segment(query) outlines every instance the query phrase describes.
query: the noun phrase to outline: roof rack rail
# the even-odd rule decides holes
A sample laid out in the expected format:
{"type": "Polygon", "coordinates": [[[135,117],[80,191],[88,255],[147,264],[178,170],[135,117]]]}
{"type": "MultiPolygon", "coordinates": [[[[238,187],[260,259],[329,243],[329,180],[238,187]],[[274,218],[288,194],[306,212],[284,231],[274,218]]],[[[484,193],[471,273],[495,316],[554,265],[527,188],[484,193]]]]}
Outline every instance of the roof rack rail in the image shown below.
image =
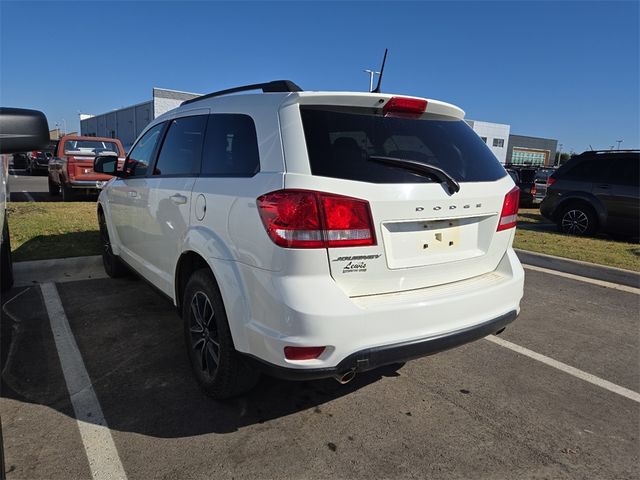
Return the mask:
{"type": "Polygon", "coordinates": [[[632,152],[640,152],[640,150],[638,149],[612,149],[606,150],[602,149],[604,150],[587,150],[581,153],[580,155],[584,154],[603,153],[614,153],[621,152],[619,153],[632,152]]]}
{"type": "Polygon", "coordinates": [[[243,86],[233,88],[210,93],[184,101],[181,105],[189,104],[197,101],[244,91],[261,90],[265,93],[290,92],[298,92],[303,91],[301,87],[289,80],[278,80],[270,82],[243,86]]]}

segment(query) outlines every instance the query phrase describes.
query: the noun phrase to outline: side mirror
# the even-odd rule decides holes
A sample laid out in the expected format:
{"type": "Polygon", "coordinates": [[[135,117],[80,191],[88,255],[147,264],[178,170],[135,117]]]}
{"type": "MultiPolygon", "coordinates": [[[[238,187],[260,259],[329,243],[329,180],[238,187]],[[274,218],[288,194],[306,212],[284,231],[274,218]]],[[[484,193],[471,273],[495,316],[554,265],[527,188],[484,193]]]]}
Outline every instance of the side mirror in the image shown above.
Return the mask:
{"type": "Polygon", "coordinates": [[[46,117],[41,111],[15,108],[0,108],[0,154],[5,154],[23,152],[33,150],[39,150],[46,147],[50,143],[48,124],[46,117]]]}
{"type": "Polygon", "coordinates": [[[116,153],[110,154],[103,153],[98,156],[94,158],[94,166],[93,170],[97,173],[101,173],[113,176],[121,176],[122,172],[118,172],[118,157],[116,153]]]}

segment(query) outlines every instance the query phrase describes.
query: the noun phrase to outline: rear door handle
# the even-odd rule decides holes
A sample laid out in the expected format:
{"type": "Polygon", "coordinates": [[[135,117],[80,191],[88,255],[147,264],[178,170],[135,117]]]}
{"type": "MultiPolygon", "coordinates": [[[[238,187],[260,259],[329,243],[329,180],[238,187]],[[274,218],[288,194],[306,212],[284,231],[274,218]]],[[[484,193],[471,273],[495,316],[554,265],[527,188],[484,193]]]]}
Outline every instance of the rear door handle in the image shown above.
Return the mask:
{"type": "Polygon", "coordinates": [[[170,197],[170,198],[173,203],[177,205],[186,204],[187,200],[187,197],[180,194],[175,194],[170,197]]]}

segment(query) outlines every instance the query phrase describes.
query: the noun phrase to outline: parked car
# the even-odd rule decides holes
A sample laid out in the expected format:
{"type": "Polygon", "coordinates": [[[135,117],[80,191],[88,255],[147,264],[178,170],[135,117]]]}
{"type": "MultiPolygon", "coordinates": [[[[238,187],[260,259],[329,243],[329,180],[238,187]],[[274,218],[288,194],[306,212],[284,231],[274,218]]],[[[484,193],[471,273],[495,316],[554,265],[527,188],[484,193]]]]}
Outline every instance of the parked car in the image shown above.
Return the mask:
{"type": "Polygon", "coordinates": [[[27,165],[29,160],[29,156],[27,152],[18,152],[20,153],[16,153],[12,154],[13,168],[16,169],[25,169],[27,165]]]}
{"type": "Polygon", "coordinates": [[[49,137],[47,119],[41,111],[13,108],[0,108],[0,151],[0,228],[1,232],[0,243],[0,291],[7,291],[13,284],[13,274],[8,220],[6,213],[6,206],[9,198],[8,183],[8,176],[9,154],[29,150],[35,148],[40,148],[45,145],[49,137]]]}
{"type": "Polygon", "coordinates": [[[441,101],[376,93],[304,92],[291,81],[277,81],[209,94],[189,101],[150,122],[134,145],[120,170],[114,158],[96,158],[94,170],[117,176],[100,192],[97,209],[106,273],[117,278],[130,267],[171,299],[183,319],[186,344],[195,377],[206,392],[218,399],[235,395],[252,388],[260,371],[291,379],[335,378],[344,384],[360,372],[434,353],[498,332],[516,318],[523,293],[524,272],[512,248],[519,197],[517,187],[482,140],[463,120],[464,111],[441,101]],[[257,88],[269,93],[227,95],[257,88]]]}
{"type": "Polygon", "coordinates": [[[94,158],[101,156],[114,156],[123,162],[125,153],[121,143],[118,139],[69,135],[61,138],[57,144],[53,157],[48,163],[48,174],[49,194],[54,195],[62,194],[62,201],[72,201],[77,192],[86,193],[96,193],[112,176],[94,172],[93,167],[94,158]]]}
{"type": "Polygon", "coordinates": [[[534,196],[535,192],[534,185],[534,178],[538,167],[515,165],[506,165],[507,171],[511,171],[517,173],[517,181],[514,180],[520,191],[520,206],[531,206],[534,202],[534,196]]]}
{"type": "Polygon", "coordinates": [[[546,168],[539,168],[536,172],[534,179],[534,184],[532,188],[533,199],[533,203],[540,204],[546,195],[546,192],[548,184],[548,180],[553,173],[555,172],[555,168],[551,167],[546,168]]]}
{"type": "Polygon", "coordinates": [[[52,152],[48,151],[33,151],[29,157],[26,169],[27,173],[31,175],[35,175],[39,173],[48,173],[48,168],[49,162],[53,157],[52,152]]]}
{"type": "Polygon", "coordinates": [[[557,223],[560,230],[567,234],[588,235],[601,231],[637,237],[640,232],[640,150],[628,150],[610,151],[588,151],[573,157],[549,177],[546,195],[540,206],[541,215],[557,223]]]}

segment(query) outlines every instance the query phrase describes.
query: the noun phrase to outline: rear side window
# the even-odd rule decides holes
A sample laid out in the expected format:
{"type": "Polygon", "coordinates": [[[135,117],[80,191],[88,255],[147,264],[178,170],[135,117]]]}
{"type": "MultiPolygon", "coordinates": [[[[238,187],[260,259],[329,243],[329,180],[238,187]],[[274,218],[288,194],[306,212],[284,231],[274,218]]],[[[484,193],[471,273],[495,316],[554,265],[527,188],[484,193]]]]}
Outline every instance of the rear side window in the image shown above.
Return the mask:
{"type": "Polygon", "coordinates": [[[370,156],[381,156],[421,162],[443,169],[458,181],[470,182],[493,181],[505,176],[507,173],[480,137],[462,120],[420,119],[393,117],[385,117],[380,114],[351,109],[321,107],[317,106],[301,106],[301,113],[312,174],[322,176],[374,183],[414,183],[433,182],[434,179],[411,172],[403,168],[381,164],[370,160],[370,156]]]}
{"type": "Polygon", "coordinates": [[[128,176],[145,176],[157,143],[164,128],[164,122],[149,129],[135,145],[129,154],[125,163],[124,170],[128,176]]]}
{"type": "Polygon", "coordinates": [[[202,175],[233,177],[251,177],[260,171],[259,153],[255,125],[253,119],[249,116],[241,114],[211,114],[209,118],[205,137],[202,161],[202,175]]]}
{"type": "Polygon", "coordinates": [[[191,175],[197,173],[200,165],[204,133],[208,115],[199,115],[180,118],[170,121],[169,126],[160,150],[153,175],[173,176],[178,175],[191,175]]]}

